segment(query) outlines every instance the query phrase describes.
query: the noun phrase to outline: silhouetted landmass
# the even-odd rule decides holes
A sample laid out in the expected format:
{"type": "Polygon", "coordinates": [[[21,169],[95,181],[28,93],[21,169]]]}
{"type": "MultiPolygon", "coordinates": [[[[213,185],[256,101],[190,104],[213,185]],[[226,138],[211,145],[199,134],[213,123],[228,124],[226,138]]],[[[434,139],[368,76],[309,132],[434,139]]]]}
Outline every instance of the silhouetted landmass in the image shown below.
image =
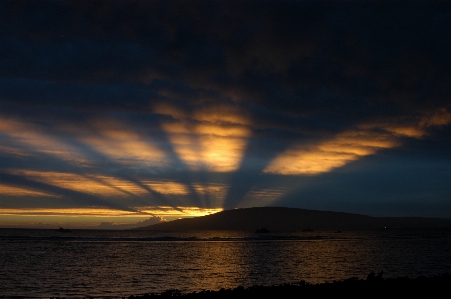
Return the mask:
{"type": "Polygon", "coordinates": [[[208,290],[199,292],[187,293],[183,293],[175,289],[171,289],[161,293],[152,293],[128,297],[128,299],[163,297],[207,298],[360,298],[450,298],[451,290],[451,276],[447,273],[431,277],[419,277],[414,279],[406,278],[393,278],[383,279],[381,273],[377,276],[372,273],[365,279],[350,278],[345,280],[319,284],[310,284],[303,281],[296,284],[285,284],[274,286],[254,286],[246,288],[241,286],[233,289],[221,289],[217,291],[208,290]]]}
{"type": "Polygon", "coordinates": [[[275,207],[255,207],[249,208],[227,210],[210,215],[193,218],[186,218],[139,228],[141,230],[177,230],[181,231],[192,230],[229,230],[252,231],[262,227],[268,228],[271,232],[276,231],[336,230],[367,230],[388,228],[389,229],[420,228],[451,228],[451,219],[435,218],[409,217],[374,217],[357,214],[338,212],[311,210],[295,208],[275,207]]]}

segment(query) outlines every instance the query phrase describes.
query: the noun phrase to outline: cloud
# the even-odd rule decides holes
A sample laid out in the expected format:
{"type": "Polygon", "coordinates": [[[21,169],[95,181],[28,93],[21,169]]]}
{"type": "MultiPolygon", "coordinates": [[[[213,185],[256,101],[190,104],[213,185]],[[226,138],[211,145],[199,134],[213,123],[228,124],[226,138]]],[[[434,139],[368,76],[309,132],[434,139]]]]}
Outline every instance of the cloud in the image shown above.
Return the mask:
{"type": "Polygon", "coordinates": [[[450,114],[451,45],[447,28],[451,27],[451,6],[448,2],[392,3],[366,2],[361,3],[309,1],[293,2],[207,2],[136,1],[132,3],[75,1],[39,2],[7,1],[0,4],[0,168],[3,178],[1,195],[15,198],[14,206],[27,205],[27,194],[50,204],[73,206],[98,206],[137,211],[141,207],[169,206],[180,211],[183,207],[232,208],[246,204],[268,204],[282,197],[281,191],[291,190],[294,176],[301,186],[312,174],[320,179],[374,156],[418,151],[425,160],[433,153],[448,158],[450,114]]]}

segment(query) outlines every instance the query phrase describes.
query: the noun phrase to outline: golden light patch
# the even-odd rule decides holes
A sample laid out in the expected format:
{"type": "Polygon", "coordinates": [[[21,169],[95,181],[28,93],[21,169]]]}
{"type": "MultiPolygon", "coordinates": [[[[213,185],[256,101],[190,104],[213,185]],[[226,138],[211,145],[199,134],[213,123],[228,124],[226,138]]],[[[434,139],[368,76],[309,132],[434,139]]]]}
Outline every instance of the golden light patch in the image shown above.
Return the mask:
{"type": "Polygon", "coordinates": [[[425,112],[421,118],[417,121],[405,120],[401,119],[380,121],[381,122],[368,123],[359,125],[359,128],[365,130],[384,130],[387,132],[391,133],[396,137],[407,137],[421,139],[429,133],[427,131],[428,127],[437,126],[442,126],[447,125],[451,123],[451,113],[445,108],[441,108],[436,110],[432,111],[425,112]]]}
{"type": "Polygon", "coordinates": [[[156,206],[150,206],[146,207],[142,207],[140,211],[135,212],[110,209],[92,208],[72,208],[60,209],[50,208],[24,209],[0,208],[0,224],[8,226],[26,227],[56,228],[60,225],[71,228],[75,227],[82,228],[97,227],[101,221],[111,221],[132,224],[145,221],[150,216],[160,218],[162,221],[173,220],[180,218],[189,218],[210,215],[222,211],[222,208],[217,208],[203,209],[196,207],[174,207],[164,206],[160,207],[156,206]]]}
{"type": "Polygon", "coordinates": [[[247,137],[251,134],[250,130],[246,127],[239,125],[229,125],[210,123],[191,123],[187,121],[179,121],[175,122],[166,122],[162,124],[162,128],[169,133],[179,133],[201,135],[212,135],[226,137],[247,137]]]}
{"type": "Polygon", "coordinates": [[[204,165],[207,165],[207,169],[211,171],[226,172],[236,171],[239,167],[246,144],[246,140],[242,138],[204,136],[199,139],[202,146],[202,151],[200,156],[204,165]]]}
{"type": "MultiPolygon", "coordinates": [[[[407,121],[403,122],[398,120],[399,121],[383,121],[371,123],[362,124],[357,127],[361,130],[370,132],[373,131],[384,131],[392,135],[392,138],[407,137],[415,138],[419,138],[423,137],[427,132],[417,124],[419,123],[408,123],[407,121]]],[[[379,132],[377,133],[373,133],[376,134],[383,135],[383,133],[379,132]]]]}
{"type": "Polygon", "coordinates": [[[141,187],[131,182],[108,176],[98,175],[84,176],[70,173],[54,172],[47,172],[24,170],[15,170],[10,172],[10,173],[23,176],[35,181],[59,187],[81,192],[95,194],[101,196],[106,196],[123,195],[129,193],[137,195],[147,194],[147,191],[141,187]]]}
{"type": "Polygon", "coordinates": [[[153,113],[170,116],[176,120],[184,120],[191,119],[200,122],[204,122],[220,124],[229,124],[250,125],[250,118],[237,106],[227,105],[211,105],[196,109],[194,111],[186,112],[176,106],[164,103],[156,103],[153,108],[153,113]]]}
{"type": "Polygon", "coordinates": [[[187,188],[184,184],[179,183],[170,181],[154,181],[150,182],[146,182],[145,184],[151,188],[153,190],[162,194],[173,195],[188,195],[189,193],[188,189],[187,188]]]}
{"type": "Polygon", "coordinates": [[[426,133],[424,130],[416,126],[385,126],[384,129],[397,135],[406,136],[408,137],[419,138],[423,137],[426,133]]]}
{"type": "Polygon", "coordinates": [[[81,140],[99,152],[111,158],[117,162],[122,164],[133,165],[157,166],[161,167],[165,165],[166,161],[166,155],[159,148],[155,146],[135,132],[125,124],[117,121],[106,119],[108,120],[98,120],[92,121],[92,125],[97,129],[97,134],[101,136],[91,136],[81,137],[81,140]]]}
{"type": "Polygon", "coordinates": [[[202,170],[225,172],[234,171],[239,167],[246,144],[246,138],[250,135],[250,131],[246,127],[232,125],[224,126],[213,124],[203,123],[199,125],[190,124],[189,122],[173,122],[161,124],[163,128],[168,134],[171,142],[178,157],[192,170],[202,170]]]}
{"type": "Polygon", "coordinates": [[[264,170],[264,173],[270,173],[286,175],[307,174],[315,174],[329,171],[334,168],[339,167],[350,161],[357,159],[357,155],[353,154],[337,154],[320,151],[314,152],[309,152],[301,150],[296,150],[292,149],[287,151],[281,156],[272,161],[270,165],[264,170]]]}
{"type": "Polygon", "coordinates": [[[248,123],[243,115],[239,113],[236,107],[228,106],[209,106],[198,109],[189,114],[171,105],[165,104],[156,104],[153,112],[161,114],[173,116],[174,121],[161,123],[163,130],[167,133],[175,151],[181,161],[183,161],[190,169],[195,171],[200,170],[228,172],[238,169],[246,145],[246,141],[251,133],[250,129],[242,125],[248,123]]]}
{"type": "Polygon", "coordinates": [[[194,120],[195,119],[201,121],[206,121],[212,123],[225,123],[247,125],[251,125],[250,120],[248,116],[235,106],[223,105],[214,105],[212,106],[203,108],[203,109],[195,111],[192,116],[194,120]]]}
{"type": "Polygon", "coordinates": [[[17,143],[28,148],[32,151],[40,153],[44,153],[50,155],[55,156],[63,160],[80,164],[84,164],[88,161],[77,149],[61,140],[50,136],[44,132],[40,131],[38,126],[34,125],[7,119],[0,119],[0,132],[1,132],[9,136],[17,143]]]}
{"type": "Polygon", "coordinates": [[[451,112],[448,112],[447,108],[442,108],[435,111],[430,114],[423,117],[420,122],[420,126],[424,127],[435,126],[440,126],[447,125],[451,123],[451,112]]]}
{"type": "Polygon", "coordinates": [[[99,209],[89,208],[68,208],[64,209],[58,208],[39,208],[31,209],[33,208],[20,209],[4,208],[0,208],[0,215],[27,215],[31,216],[35,215],[58,216],[62,215],[69,216],[123,216],[134,215],[138,213],[130,211],[125,211],[109,209],[105,209],[97,208],[99,209]]]}
{"type": "Polygon", "coordinates": [[[338,135],[331,140],[327,141],[308,147],[297,146],[289,149],[272,161],[264,171],[266,173],[271,173],[287,175],[306,174],[316,174],[330,171],[335,168],[341,167],[350,162],[358,159],[363,156],[374,154],[377,150],[385,148],[391,148],[399,145],[391,135],[383,133],[377,133],[366,131],[349,131],[338,135]]]}
{"type": "Polygon", "coordinates": [[[361,149],[368,148],[378,150],[376,149],[390,148],[399,145],[395,138],[390,134],[383,132],[379,132],[360,130],[354,130],[352,131],[346,131],[337,135],[331,141],[327,141],[323,143],[324,146],[333,150],[332,147],[339,145],[348,146],[355,149],[361,149]]]}
{"type": "Polygon", "coordinates": [[[199,135],[212,135],[226,137],[247,137],[250,135],[250,131],[248,128],[240,126],[225,125],[207,124],[203,124],[195,127],[194,132],[199,135]]]}
{"type": "Polygon", "coordinates": [[[238,168],[246,145],[246,140],[242,138],[225,137],[215,136],[207,136],[203,135],[199,136],[190,136],[178,134],[172,134],[169,138],[179,158],[192,170],[202,170],[225,172],[233,171],[238,168]]]}
{"type": "Polygon", "coordinates": [[[180,159],[182,161],[192,170],[202,169],[202,159],[198,153],[202,151],[195,137],[184,134],[169,134],[169,140],[173,147],[175,152],[180,159]]]}
{"type": "Polygon", "coordinates": [[[175,133],[179,134],[182,133],[188,134],[192,133],[192,128],[190,128],[187,122],[166,122],[161,125],[164,131],[170,133],[174,134],[175,133]]]}
{"type": "Polygon", "coordinates": [[[12,186],[3,184],[0,184],[0,196],[16,196],[18,197],[22,196],[33,197],[59,197],[57,195],[45,192],[35,190],[27,188],[21,187],[12,186]]]}
{"type": "Polygon", "coordinates": [[[0,118],[0,132],[6,133],[7,134],[11,132],[20,131],[22,131],[24,125],[21,123],[15,120],[11,119],[0,118]]]}
{"type": "Polygon", "coordinates": [[[223,208],[210,208],[188,207],[179,207],[157,206],[159,207],[152,206],[147,207],[139,207],[139,210],[142,212],[151,214],[156,216],[171,217],[195,217],[204,216],[216,213],[223,211],[223,208]]]}
{"type": "Polygon", "coordinates": [[[109,157],[118,163],[129,165],[138,165],[157,166],[161,167],[165,165],[165,154],[157,148],[138,140],[134,140],[131,138],[122,139],[116,138],[98,138],[88,137],[83,139],[84,142],[97,151],[109,157]]]}
{"type": "Polygon", "coordinates": [[[401,145],[401,137],[420,138],[424,137],[427,133],[426,128],[430,126],[439,126],[451,124],[451,115],[446,108],[442,108],[424,116],[419,122],[410,123],[399,120],[391,122],[390,121],[360,124],[356,130],[347,131],[337,135],[332,139],[313,146],[305,147],[298,145],[289,149],[272,161],[264,171],[266,173],[273,173],[289,175],[292,174],[315,174],[329,171],[335,168],[340,167],[363,156],[371,155],[382,149],[393,148],[401,145]]]}

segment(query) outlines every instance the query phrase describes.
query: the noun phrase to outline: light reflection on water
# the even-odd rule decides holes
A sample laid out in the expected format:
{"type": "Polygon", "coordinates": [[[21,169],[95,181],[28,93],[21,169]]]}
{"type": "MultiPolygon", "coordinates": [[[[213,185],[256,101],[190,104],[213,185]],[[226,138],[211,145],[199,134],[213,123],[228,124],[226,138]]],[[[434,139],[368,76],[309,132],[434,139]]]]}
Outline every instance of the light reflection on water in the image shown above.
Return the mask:
{"type": "Polygon", "coordinates": [[[407,277],[430,276],[451,271],[451,240],[449,231],[398,231],[344,232],[339,234],[331,232],[317,232],[282,234],[258,234],[242,232],[187,232],[75,231],[65,235],[55,231],[35,230],[0,230],[0,283],[2,290],[0,297],[22,296],[27,297],[82,297],[93,296],[117,298],[125,296],[176,289],[187,292],[256,285],[275,285],[285,283],[293,283],[303,280],[313,283],[345,279],[351,277],[365,278],[369,272],[383,270],[385,277],[407,277]]]}

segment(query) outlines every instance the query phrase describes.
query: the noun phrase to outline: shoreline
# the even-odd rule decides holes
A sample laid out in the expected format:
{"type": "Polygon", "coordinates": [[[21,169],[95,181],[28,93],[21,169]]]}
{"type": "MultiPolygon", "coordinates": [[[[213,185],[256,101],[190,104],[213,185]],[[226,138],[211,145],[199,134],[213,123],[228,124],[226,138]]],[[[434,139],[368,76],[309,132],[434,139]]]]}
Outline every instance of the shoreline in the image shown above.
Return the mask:
{"type": "Polygon", "coordinates": [[[160,297],[210,298],[225,298],[240,297],[253,298],[253,296],[262,296],[273,298],[385,298],[449,298],[451,294],[451,276],[448,272],[429,277],[421,276],[414,278],[401,277],[397,278],[382,278],[382,272],[377,275],[372,271],[365,280],[354,277],[339,281],[312,284],[301,281],[298,283],[285,284],[270,286],[255,285],[247,288],[240,286],[233,289],[221,289],[216,291],[208,290],[204,290],[199,292],[183,293],[176,289],[167,290],[161,293],[150,293],[138,295],[131,295],[122,299],[140,299],[160,297]]]}

